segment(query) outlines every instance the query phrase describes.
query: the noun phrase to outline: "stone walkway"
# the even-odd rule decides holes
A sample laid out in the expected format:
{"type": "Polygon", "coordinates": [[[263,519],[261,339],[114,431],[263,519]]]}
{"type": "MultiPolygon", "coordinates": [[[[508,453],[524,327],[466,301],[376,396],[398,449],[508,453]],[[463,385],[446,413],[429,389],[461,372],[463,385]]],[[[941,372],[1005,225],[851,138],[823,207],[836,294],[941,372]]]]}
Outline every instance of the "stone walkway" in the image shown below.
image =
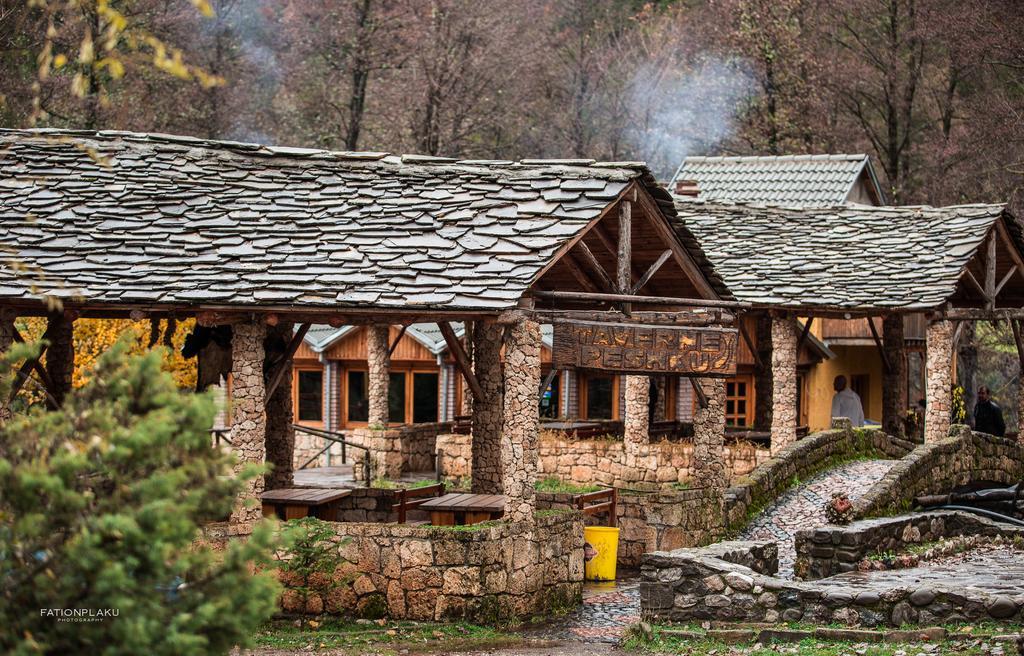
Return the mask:
{"type": "Polygon", "coordinates": [[[785,492],[751,521],[737,539],[775,541],[779,547],[779,577],[792,578],[795,553],[793,538],[796,531],[807,528],[815,528],[828,523],[822,506],[830,499],[833,492],[844,490],[851,500],[855,500],[864,494],[896,464],[898,460],[864,460],[850,462],[819,474],[785,492]]]}
{"type": "Polygon", "coordinates": [[[583,603],[580,607],[567,615],[524,630],[523,635],[528,638],[548,640],[601,643],[618,643],[626,628],[640,620],[639,579],[635,573],[620,573],[620,580],[608,583],[586,583],[584,588],[583,603]]]}
{"type": "MultiPolygon", "coordinates": [[[[797,530],[827,524],[822,507],[833,491],[845,490],[852,500],[862,495],[898,461],[892,460],[853,461],[820,474],[786,492],[752,521],[740,538],[747,540],[772,540],[779,543],[780,575],[791,577],[795,555],[792,537],[797,530]]],[[[635,574],[620,572],[620,579],[614,583],[585,584],[583,605],[566,616],[523,629],[522,633],[526,638],[570,642],[617,643],[627,628],[639,620],[639,580],[635,574]]]]}

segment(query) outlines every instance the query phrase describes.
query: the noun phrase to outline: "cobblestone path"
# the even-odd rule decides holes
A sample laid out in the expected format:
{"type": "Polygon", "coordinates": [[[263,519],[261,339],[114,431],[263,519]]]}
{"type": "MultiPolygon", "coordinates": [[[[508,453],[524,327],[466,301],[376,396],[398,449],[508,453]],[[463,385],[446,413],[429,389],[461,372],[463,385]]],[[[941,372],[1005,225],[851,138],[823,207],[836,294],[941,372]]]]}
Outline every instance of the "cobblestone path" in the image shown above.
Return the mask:
{"type": "MultiPolygon", "coordinates": [[[[853,461],[820,474],[787,491],[755,518],[738,539],[772,540],[779,543],[780,571],[781,576],[791,577],[795,555],[792,538],[795,531],[804,528],[813,528],[827,523],[822,507],[833,491],[844,490],[852,500],[860,497],[898,461],[892,460],[853,461]]],[[[599,643],[617,643],[627,628],[639,620],[639,580],[636,573],[622,575],[615,583],[585,584],[583,605],[567,615],[525,629],[521,632],[526,638],[572,642],[599,643]]]]}
{"type": "Polygon", "coordinates": [[[585,584],[582,606],[567,615],[524,631],[527,637],[535,639],[615,643],[620,640],[626,628],[640,620],[639,579],[635,572],[613,583],[585,584]]]}
{"type": "Polygon", "coordinates": [[[844,491],[851,500],[856,500],[887,473],[898,460],[864,460],[850,462],[819,474],[785,492],[751,521],[738,538],[742,540],[767,540],[777,542],[779,547],[779,575],[786,578],[792,578],[795,555],[793,536],[797,530],[817,527],[828,523],[822,506],[831,498],[833,492],[844,491]]]}

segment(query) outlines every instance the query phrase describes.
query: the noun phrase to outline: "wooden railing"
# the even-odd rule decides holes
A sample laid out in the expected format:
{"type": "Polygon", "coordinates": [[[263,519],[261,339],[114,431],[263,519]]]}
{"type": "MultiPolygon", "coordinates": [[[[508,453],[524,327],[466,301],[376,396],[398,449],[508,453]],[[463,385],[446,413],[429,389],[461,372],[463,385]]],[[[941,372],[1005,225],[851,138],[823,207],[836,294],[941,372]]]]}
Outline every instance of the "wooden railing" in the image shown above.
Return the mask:
{"type": "Polygon", "coordinates": [[[362,445],[353,443],[344,439],[344,433],[337,432],[314,428],[297,424],[292,424],[293,429],[298,432],[302,432],[319,437],[327,441],[327,445],[298,468],[305,469],[315,462],[335,444],[341,444],[341,458],[344,465],[347,461],[347,448],[355,448],[366,452],[362,464],[364,480],[368,488],[372,482],[369,449],[362,445]]]}
{"type": "Polygon", "coordinates": [[[593,515],[607,513],[608,517],[608,526],[615,527],[617,520],[617,491],[614,487],[608,489],[577,495],[574,499],[577,509],[586,515],[593,515]]]}
{"type": "Polygon", "coordinates": [[[397,522],[401,524],[406,523],[407,516],[407,512],[414,509],[429,499],[445,495],[445,486],[443,482],[438,484],[417,488],[402,489],[397,491],[396,496],[398,503],[393,504],[392,509],[397,511],[398,517],[397,522]]]}

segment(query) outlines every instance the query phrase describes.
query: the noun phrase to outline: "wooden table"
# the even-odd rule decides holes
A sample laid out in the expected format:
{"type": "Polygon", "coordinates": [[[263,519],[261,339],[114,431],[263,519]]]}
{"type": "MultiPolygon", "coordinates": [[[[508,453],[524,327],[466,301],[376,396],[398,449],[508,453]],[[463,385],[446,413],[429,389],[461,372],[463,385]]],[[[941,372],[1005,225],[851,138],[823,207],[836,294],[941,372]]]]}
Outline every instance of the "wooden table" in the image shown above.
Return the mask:
{"type": "Polygon", "coordinates": [[[439,526],[468,525],[500,518],[503,514],[506,499],[504,495],[491,495],[456,493],[450,493],[421,503],[418,509],[430,512],[432,525],[439,526]]]}
{"type": "Polygon", "coordinates": [[[282,488],[264,492],[261,496],[263,517],[277,517],[282,520],[296,519],[310,516],[329,521],[336,521],[336,502],[350,495],[351,489],[282,488]]]}

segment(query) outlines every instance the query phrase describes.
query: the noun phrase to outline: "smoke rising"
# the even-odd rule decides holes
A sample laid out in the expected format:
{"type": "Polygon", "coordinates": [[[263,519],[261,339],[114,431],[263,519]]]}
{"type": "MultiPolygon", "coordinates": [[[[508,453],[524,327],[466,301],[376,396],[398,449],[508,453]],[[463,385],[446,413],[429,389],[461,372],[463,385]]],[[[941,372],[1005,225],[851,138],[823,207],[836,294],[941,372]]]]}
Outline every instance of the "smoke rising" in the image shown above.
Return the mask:
{"type": "Polygon", "coordinates": [[[669,180],[685,156],[706,153],[733,134],[736,117],[746,103],[756,92],[756,79],[742,60],[725,60],[705,55],[698,61],[685,68],[674,66],[649,64],[641,67],[633,77],[629,86],[629,97],[633,112],[635,129],[629,133],[628,137],[659,179],[669,180]]]}

